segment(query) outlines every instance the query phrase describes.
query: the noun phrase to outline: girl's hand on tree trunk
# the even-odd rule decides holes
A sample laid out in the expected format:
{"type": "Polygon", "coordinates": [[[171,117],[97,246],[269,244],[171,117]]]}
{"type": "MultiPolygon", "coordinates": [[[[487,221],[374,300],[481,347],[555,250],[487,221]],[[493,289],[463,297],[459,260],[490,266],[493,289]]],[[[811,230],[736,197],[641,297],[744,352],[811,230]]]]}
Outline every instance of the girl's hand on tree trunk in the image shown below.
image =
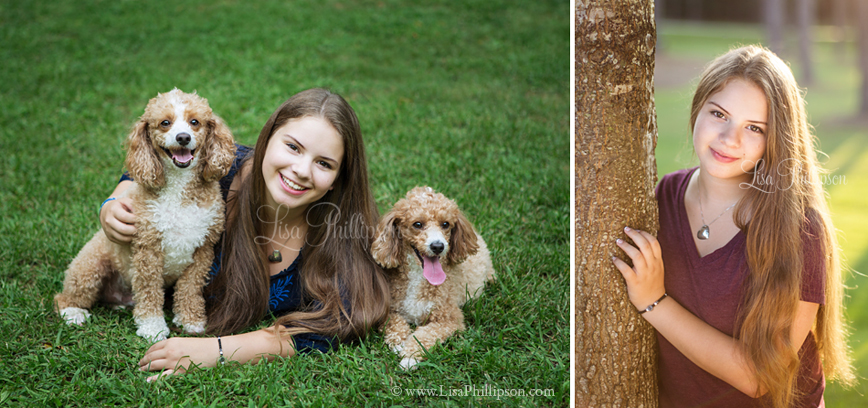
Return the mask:
{"type": "Polygon", "coordinates": [[[664,269],[660,246],[656,238],[649,233],[625,227],[625,232],[632,240],[636,247],[620,239],[615,242],[632,260],[633,267],[617,257],[613,257],[613,262],[619,270],[626,281],[628,294],[631,302],[638,310],[643,310],[662,297],[665,292],[664,281],[664,269]]]}

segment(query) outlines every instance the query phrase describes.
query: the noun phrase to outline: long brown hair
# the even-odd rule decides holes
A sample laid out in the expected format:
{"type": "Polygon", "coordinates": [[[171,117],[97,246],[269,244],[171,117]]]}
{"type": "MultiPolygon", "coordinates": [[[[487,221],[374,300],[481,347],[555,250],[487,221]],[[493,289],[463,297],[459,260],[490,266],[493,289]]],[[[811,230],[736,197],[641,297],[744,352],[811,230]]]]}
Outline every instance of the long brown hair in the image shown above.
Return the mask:
{"type": "Polygon", "coordinates": [[[825,304],[820,305],[813,329],[826,377],[849,385],[855,379],[846,341],[847,333],[842,316],[843,287],[839,250],[826,199],[820,180],[821,168],[817,160],[816,140],[806,119],[805,101],[789,67],[771,51],[759,46],[744,46],[730,51],[711,62],[702,75],[691,106],[690,129],[694,128],[697,117],[708,97],[722,89],[730,80],[738,78],[748,81],[763,90],[768,105],[767,145],[762,160],[753,171],[764,179],[763,188],[751,188],[735,209],[735,223],[746,233],[746,257],[750,273],[745,286],[746,293],[739,315],[738,341],[745,352],[761,387],[768,390],[770,399],[775,407],[789,407],[797,395],[796,383],[800,360],[790,335],[800,298],[800,288],[804,263],[803,236],[812,235],[820,243],[825,269],[825,304]]]}
{"type": "Polygon", "coordinates": [[[275,326],[279,333],[289,335],[309,332],[336,337],[344,341],[363,337],[371,327],[382,323],[388,313],[390,296],[384,272],[371,258],[370,249],[378,213],[368,182],[368,172],[360,125],[352,108],[341,96],[323,89],[311,89],[294,95],[276,110],[263,127],[251,156],[252,166],[235,197],[227,203],[228,222],[223,241],[221,270],[207,288],[207,296],[211,297],[208,318],[208,332],[218,334],[237,332],[259,323],[268,310],[269,288],[269,270],[265,255],[256,243],[256,237],[263,236],[263,223],[256,214],[263,206],[266,189],[262,168],[267,146],[275,131],[292,119],[307,117],[322,118],[332,125],[343,138],[344,158],[332,189],[316,202],[309,205],[305,214],[308,227],[303,257],[299,269],[305,299],[309,301],[306,309],[290,313],[277,319],[275,326]]]}

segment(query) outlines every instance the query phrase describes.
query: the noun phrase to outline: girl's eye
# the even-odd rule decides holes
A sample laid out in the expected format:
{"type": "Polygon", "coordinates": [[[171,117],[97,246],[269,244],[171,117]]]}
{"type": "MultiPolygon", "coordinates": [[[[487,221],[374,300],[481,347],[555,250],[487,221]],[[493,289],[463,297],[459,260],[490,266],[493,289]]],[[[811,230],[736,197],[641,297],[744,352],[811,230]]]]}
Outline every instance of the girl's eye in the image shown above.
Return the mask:
{"type": "Polygon", "coordinates": [[[298,151],[299,150],[297,146],[296,145],[292,143],[288,143],[287,145],[290,149],[294,151],[298,151]]]}
{"type": "Polygon", "coordinates": [[[198,126],[199,125],[199,121],[196,119],[192,119],[190,122],[190,124],[194,126],[198,126]]]}
{"type": "Polygon", "coordinates": [[[721,119],[725,117],[721,112],[715,110],[711,112],[712,115],[717,118],[721,118],[721,119]]]}
{"type": "Polygon", "coordinates": [[[413,227],[417,229],[421,229],[423,226],[424,225],[420,222],[414,222],[412,225],[413,227]]]}
{"type": "Polygon", "coordinates": [[[332,167],[328,162],[324,161],[319,161],[318,164],[323,167],[330,170],[332,167]]]}
{"type": "Polygon", "coordinates": [[[764,134],[763,130],[757,126],[755,125],[749,125],[748,128],[751,131],[760,134],[764,134]]]}
{"type": "Polygon", "coordinates": [[[441,228],[444,229],[444,230],[449,228],[450,227],[450,223],[448,222],[444,222],[441,224],[441,228]]]}
{"type": "Polygon", "coordinates": [[[171,123],[170,121],[166,120],[165,120],[160,123],[160,126],[164,127],[168,127],[171,123]]]}

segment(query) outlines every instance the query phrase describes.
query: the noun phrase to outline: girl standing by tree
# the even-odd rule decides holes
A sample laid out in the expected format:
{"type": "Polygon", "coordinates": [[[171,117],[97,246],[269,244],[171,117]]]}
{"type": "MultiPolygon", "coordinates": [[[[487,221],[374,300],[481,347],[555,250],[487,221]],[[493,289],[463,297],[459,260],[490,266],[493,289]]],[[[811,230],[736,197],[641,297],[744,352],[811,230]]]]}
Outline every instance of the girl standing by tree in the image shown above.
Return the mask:
{"type": "Polygon", "coordinates": [[[714,60],[703,73],[693,99],[690,121],[699,168],[681,170],[663,177],[656,189],[660,213],[660,230],[656,238],[646,232],[624,228],[634,245],[618,239],[617,244],[634,261],[632,267],[617,257],[612,259],[626,280],[630,300],[657,331],[659,343],[659,386],[661,407],[751,407],[769,405],[776,407],[822,407],[826,375],[848,384],[854,380],[842,317],[843,290],[837,242],[820,180],[814,138],[807,123],[804,100],[788,66],[773,53],[757,45],[735,49],[714,60]]]}

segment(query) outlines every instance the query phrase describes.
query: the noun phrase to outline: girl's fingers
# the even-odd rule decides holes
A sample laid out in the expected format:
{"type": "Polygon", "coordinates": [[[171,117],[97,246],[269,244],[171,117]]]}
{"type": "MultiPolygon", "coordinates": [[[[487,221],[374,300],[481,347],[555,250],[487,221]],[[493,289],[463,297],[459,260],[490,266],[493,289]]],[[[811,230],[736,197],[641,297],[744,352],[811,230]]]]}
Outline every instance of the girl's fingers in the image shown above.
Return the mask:
{"type": "Polygon", "coordinates": [[[624,277],[628,284],[633,282],[633,280],[636,276],[635,271],[626,263],[622,260],[616,257],[613,257],[612,260],[617,269],[621,272],[622,276],[624,277]]]}
{"type": "Polygon", "coordinates": [[[151,382],[159,379],[165,376],[172,375],[175,371],[171,369],[168,369],[158,374],[151,376],[146,379],[146,381],[150,383],[151,382]]]}
{"type": "Polygon", "coordinates": [[[646,265],[646,261],[644,255],[637,249],[623,240],[619,239],[615,243],[630,257],[633,262],[634,267],[638,268],[642,268],[646,265]]]}
{"type": "Polygon", "coordinates": [[[634,243],[641,253],[646,263],[650,263],[650,262],[653,257],[653,250],[646,236],[642,234],[642,231],[636,230],[625,226],[625,233],[632,239],[634,243]]]}
{"type": "Polygon", "coordinates": [[[137,230],[133,224],[129,224],[125,223],[118,219],[116,219],[109,222],[116,231],[122,235],[129,236],[133,236],[137,230]]]}
{"type": "Polygon", "coordinates": [[[660,247],[659,242],[653,235],[645,231],[639,230],[637,231],[646,239],[653,254],[655,258],[662,258],[662,252],[660,247]]]}
{"type": "Polygon", "coordinates": [[[136,222],[137,218],[133,212],[131,207],[124,202],[120,202],[119,205],[121,206],[114,214],[117,219],[125,223],[129,224],[133,224],[136,222]]]}
{"type": "Polygon", "coordinates": [[[158,371],[163,369],[169,367],[167,358],[162,357],[147,357],[147,360],[140,361],[139,368],[142,371],[158,371]]]}
{"type": "Polygon", "coordinates": [[[166,355],[164,348],[165,340],[152,345],[143,357],[138,364],[141,369],[146,369],[150,366],[153,367],[155,361],[165,359],[166,355]]]}

